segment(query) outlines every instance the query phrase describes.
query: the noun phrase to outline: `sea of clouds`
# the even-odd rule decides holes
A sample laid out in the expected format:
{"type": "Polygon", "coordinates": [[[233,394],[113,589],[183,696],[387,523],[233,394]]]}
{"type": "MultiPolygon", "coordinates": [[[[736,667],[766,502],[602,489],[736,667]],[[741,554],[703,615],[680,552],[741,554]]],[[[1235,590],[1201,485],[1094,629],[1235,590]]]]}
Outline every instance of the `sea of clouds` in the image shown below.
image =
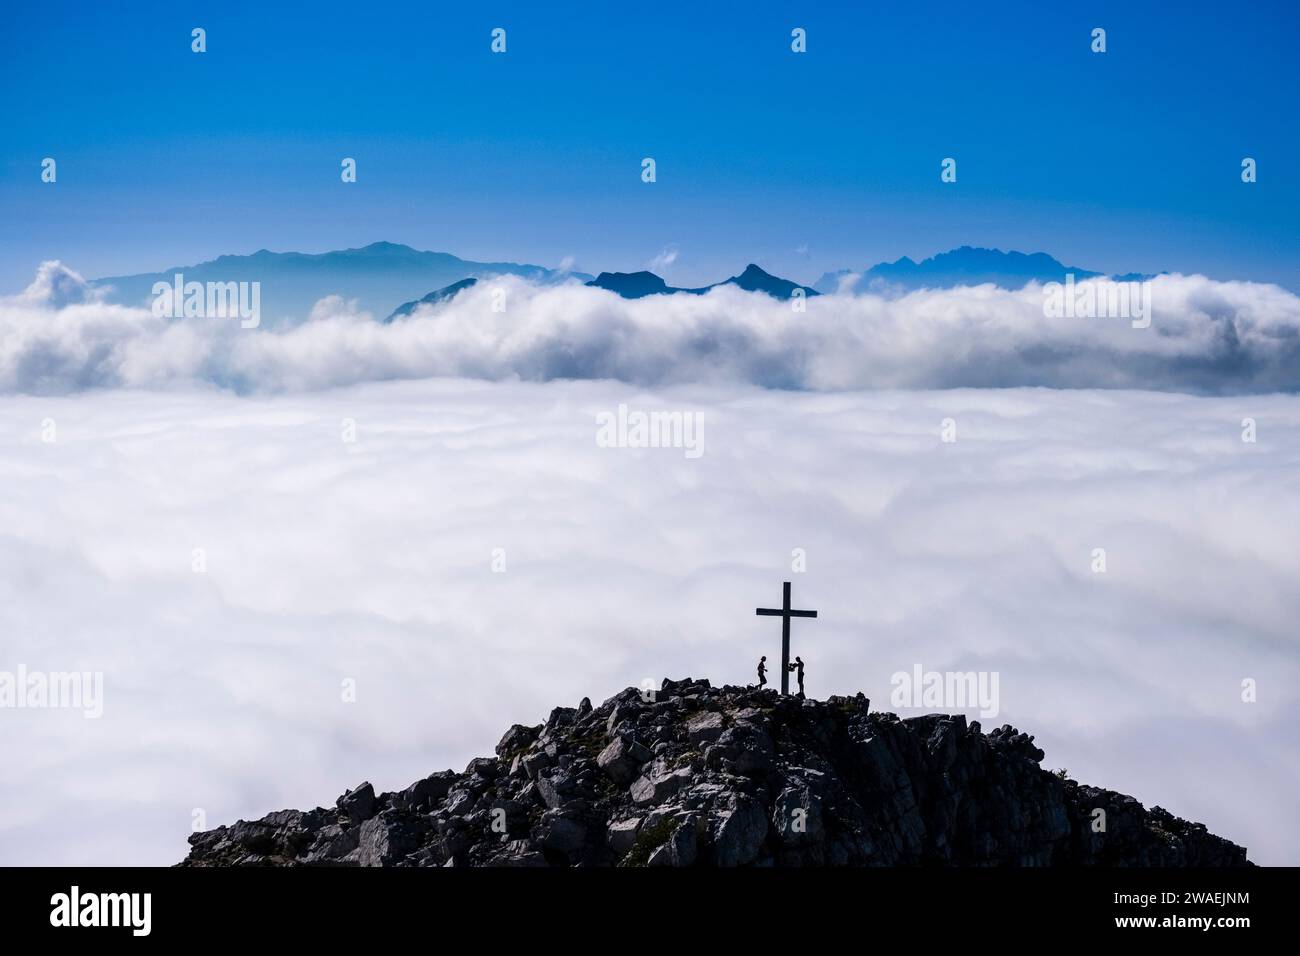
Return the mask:
{"type": "Polygon", "coordinates": [[[62,267],[49,267],[31,290],[0,305],[0,669],[104,672],[103,717],[67,710],[0,710],[9,771],[0,776],[0,863],[175,863],[198,810],[208,827],[276,809],[324,804],[365,778],[387,790],[488,752],[508,725],[541,722],[551,708],[672,675],[746,683],[760,654],[779,653],[779,626],[752,614],[792,579],[796,603],[821,613],[793,630],[812,696],[862,691],[887,710],[895,671],[997,671],[1002,721],[1036,734],[1050,767],[1168,808],[1248,847],[1257,862],[1299,864],[1300,587],[1300,397],[1264,391],[1290,384],[1297,299],[1278,288],[1166,276],[1150,330],[1119,320],[1044,320],[1037,294],[978,289],[902,297],[810,300],[807,313],[734,290],[629,302],[590,289],[510,286],[504,316],[475,296],[388,328],[327,301],[303,327],[275,333],[239,329],[237,321],[161,322],[145,311],[105,305],[62,267]],[[597,420],[621,406],[698,415],[704,450],[601,447],[597,420]],[[968,377],[1001,386],[1039,380],[1171,389],[945,388],[968,377]],[[1257,681],[1257,701],[1242,701],[1242,680],[1257,681]],[[1093,572],[1095,548],[1106,549],[1106,573],[1093,572]],[[1242,442],[1243,419],[1254,420],[1256,442],[1242,442]]]}
{"type": "MultiPolygon", "coordinates": [[[[242,392],[300,391],[372,381],[450,376],[499,380],[612,379],[640,385],[732,382],[799,390],[977,387],[1135,388],[1225,394],[1300,390],[1300,297],[1278,286],[1171,274],[1150,280],[1151,325],[1141,329],[1128,318],[1048,317],[1043,288],[1034,283],[1014,292],[988,285],[892,296],[868,294],[810,297],[801,313],[789,303],[724,285],[703,296],[683,294],[629,300],[578,284],[540,286],[512,276],[483,282],[450,301],[387,325],[336,297],[322,299],[305,321],[289,329],[242,329],[237,319],[167,319],[146,309],[112,305],[66,266],[48,261],[25,293],[0,300],[0,391],[57,394],[92,387],[162,387],[199,381],[242,392]]],[[[1109,280],[1092,280],[1103,291],[1109,280]]]]}
{"type": "Polygon", "coordinates": [[[542,722],[551,708],[668,676],[748,682],[759,654],[779,653],[779,627],[752,611],[780,600],[780,582],[793,579],[796,604],[821,611],[793,629],[813,696],[862,691],[887,710],[894,672],[924,669],[998,672],[1002,721],[1036,734],[1051,767],[1160,805],[1246,845],[1260,863],[1300,863],[1300,747],[1294,730],[1300,717],[1300,517],[1294,480],[1300,465],[1300,402],[1290,396],[1201,397],[1155,392],[1038,389],[787,393],[744,385],[643,388],[610,381],[532,383],[437,379],[258,397],[195,389],[11,396],[0,403],[0,670],[103,671],[103,717],[86,720],[77,710],[1,710],[8,770],[0,778],[0,863],[171,863],[181,858],[196,807],[209,827],[280,808],[322,805],[365,778],[385,790],[489,752],[509,724],[542,722]],[[600,448],[596,417],[620,405],[700,414],[705,454],[689,459],[681,449],[600,448]],[[1257,442],[1241,442],[1241,420],[1255,419],[1257,442]],[[1094,548],[1106,548],[1106,573],[1093,572],[1094,548]],[[1257,681],[1257,702],[1242,701],[1245,678],[1257,681]],[[955,422],[957,441],[941,441],[942,420],[955,422]],[[807,571],[791,572],[795,548],[806,553],[807,571]]]}

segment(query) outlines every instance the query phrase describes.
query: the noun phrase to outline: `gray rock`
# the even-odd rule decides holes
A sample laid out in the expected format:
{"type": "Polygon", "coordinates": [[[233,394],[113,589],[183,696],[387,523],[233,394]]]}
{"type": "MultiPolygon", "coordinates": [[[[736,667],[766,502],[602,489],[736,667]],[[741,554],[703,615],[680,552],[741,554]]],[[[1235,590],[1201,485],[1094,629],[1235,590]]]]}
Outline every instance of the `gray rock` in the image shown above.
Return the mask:
{"type": "Polygon", "coordinates": [[[551,757],[544,750],[527,753],[523,759],[523,765],[526,773],[529,779],[536,779],[540,771],[551,766],[553,762],[551,757]]]}
{"type": "Polygon", "coordinates": [[[449,794],[445,808],[447,814],[454,816],[467,813],[477,802],[473,792],[467,789],[456,789],[449,794]]]}
{"type": "Polygon", "coordinates": [[[547,807],[551,809],[556,809],[568,802],[573,789],[572,779],[566,774],[561,771],[547,771],[540,774],[535,781],[538,793],[547,807]]]}
{"type": "Polygon", "coordinates": [[[336,804],[348,817],[353,823],[360,823],[369,819],[376,811],[376,798],[373,786],[368,782],[364,782],[357,787],[348,791],[337,799],[336,804]]]}
{"type": "Polygon", "coordinates": [[[575,708],[561,707],[556,707],[551,712],[544,726],[545,732],[549,734],[553,734],[574,723],[577,715],[575,708]]]}
{"type": "Polygon", "coordinates": [[[445,797],[456,779],[455,773],[449,770],[433,774],[413,784],[401,793],[402,803],[408,810],[424,810],[429,808],[437,801],[445,797]]]}
{"type": "Polygon", "coordinates": [[[688,768],[670,770],[658,761],[633,783],[630,792],[633,803],[639,806],[651,806],[661,804],[676,793],[692,779],[692,771],[688,768]]]}
{"type": "Polygon", "coordinates": [[[624,856],[632,849],[641,826],[641,818],[633,817],[628,819],[615,822],[609,825],[607,832],[607,841],[610,848],[618,858],[624,856]]]}
{"type": "Polygon", "coordinates": [[[248,850],[260,853],[268,852],[274,848],[276,828],[260,821],[250,822],[241,820],[231,827],[228,834],[228,839],[242,847],[248,850]]]}
{"type": "Polygon", "coordinates": [[[365,821],[360,828],[357,847],[346,857],[361,866],[376,867],[392,865],[419,848],[422,835],[428,830],[427,826],[417,819],[380,814],[365,821]]]}
{"type": "Polygon", "coordinates": [[[744,794],[735,794],[731,808],[720,812],[713,827],[713,860],[715,865],[727,867],[745,865],[756,860],[764,845],[768,830],[767,818],[762,806],[757,800],[744,794]]]}
{"type": "Polygon", "coordinates": [[[652,756],[651,752],[637,741],[617,736],[597,757],[597,764],[618,786],[626,786],[636,778],[641,768],[652,756]]]}
{"type": "Polygon", "coordinates": [[[467,766],[465,774],[476,776],[486,781],[490,781],[494,779],[500,774],[501,768],[500,762],[493,758],[476,758],[471,760],[467,766]]]}
{"type": "Polygon", "coordinates": [[[586,826],[577,820],[553,811],[547,811],[543,816],[540,825],[540,841],[545,848],[568,855],[576,855],[584,848],[587,832],[586,826]]]}
{"type": "Polygon", "coordinates": [[[495,751],[498,758],[504,760],[517,754],[535,740],[541,731],[541,726],[529,727],[519,724],[515,724],[504,734],[496,746],[495,751]]]}
{"type": "Polygon", "coordinates": [[[544,855],[527,840],[516,840],[507,842],[504,847],[490,858],[490,865],[506,867],[544,867],[548,865],[544,855]]]}
{"type": "Polygon", "coordinates": [[[667,840],[653,851],[646,862],[648,866],[690,867],[696,862],[698,849],[698,818],[692,813],[679,818],[675,828],[667,840]]]}
{"type": "Polygon", "coordinates": [[[306,855],[305,862],[318,863],[339,860],[357,848],[361,827],[352,827],[345,829],[333,823],[321,828],[312,846],[306,855]]]}
{"type": "Polygon", "coordinates": [[[724,728],[724,721],[723,716],[720,712],[706,711],[691,718],[687,723],[688,741],[696,747],[715,741],[722,735],[724,728]]]}
{"type": "Polygon", "coordinates": [[[772,828],[785,846],[799,847],[819,844],[824,837],[821,799],[805,786],[787,786],[777,797],[772,814],[772,828]]]}

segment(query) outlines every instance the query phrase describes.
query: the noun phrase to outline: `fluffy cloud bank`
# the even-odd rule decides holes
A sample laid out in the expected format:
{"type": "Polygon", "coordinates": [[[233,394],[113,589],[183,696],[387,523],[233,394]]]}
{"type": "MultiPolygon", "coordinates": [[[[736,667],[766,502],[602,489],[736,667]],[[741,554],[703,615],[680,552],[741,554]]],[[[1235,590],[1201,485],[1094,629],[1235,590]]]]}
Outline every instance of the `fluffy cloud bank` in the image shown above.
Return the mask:
{"type": "Polygon", "coordinates": [[[12,396],[0,403],[0,670],[103,671],[103,717],[87,720],[76,710],[0,710],[8,769],[0,778],[0,863],[172,863],[181,857],[196,809],[208,827],[282,807],[324,803],[364,778],[387,790],[489,751],[507,725],[542,721],[551,707],[672,675],[747,682],[759,654],[778,651],[779,626],[753,615],[793,579],[797,603],[821,611],[793,631],[813,695],[862,691],[887,710],[894,672],[924,669],[998,672],[1001,721],[1037,734],[1050,766],[1204,822],[1266,863],[1300,863],[1297,621],[1300,617],[1300,510],[1289,506],[1300,461],[1300,396],[1212,397],[1120,391],[978,390],[793,393],[720,385],[646,389],[615,382],[494,383],[440,379],[247,398],[210,389],[118,390],[56,397],[12,396]],[[599,447],[596,416],[622,405],[699,414],[705,451],[599,447]],[[1256,419],[1257,442],[1240,441],[1244,417],[1256,419]],[[791,575],[793,549],[806,553],[807,572],[791,575]],[[1257,680],[1257,702],[1242,702],[1244,678],[1257,680]],[[1106,573],[1094,573],[1094,548],[1106,548],[1106,573]],[[940,441],[943,419],[953,419],[957,441],[940,441]]]}
{"type": "MultiPolygon", "coordinates": [[[[301,391],[383,380],[460,376],[493,380],[614,379],[638,385],[726,382],[805,390],[1040,386],[1078,388],[1135,388],[1226,394],[1300,390],[1300,297],[1277,286],[1174,275],[1151,280],[1151,326],[1137,329],[1129,318],[1085,318],[1045,315],[1043,289],[1033,284],[1015,292],[989,286],[917,292],[897,298],[840,295],[810,298],[805,313],[765,296],[725,286],[705,296],[676,295],[627,300],[576,284],[541,287],[513,277],[483,283],[444,303],[387,326],[333,298],[321,301],[307,322],[285,331],[246,330],[230,319],[163,319],[143,310],[103,304],[78,292],[79,276],[49,262],[28,292],[0,302],[0,391],[57,394],[89,387],[165,387],[199,381],[242,392],[301,391]]],[[[1105,296],[1109,283],[1099,280],[1092,284],[1105,296]]]]}

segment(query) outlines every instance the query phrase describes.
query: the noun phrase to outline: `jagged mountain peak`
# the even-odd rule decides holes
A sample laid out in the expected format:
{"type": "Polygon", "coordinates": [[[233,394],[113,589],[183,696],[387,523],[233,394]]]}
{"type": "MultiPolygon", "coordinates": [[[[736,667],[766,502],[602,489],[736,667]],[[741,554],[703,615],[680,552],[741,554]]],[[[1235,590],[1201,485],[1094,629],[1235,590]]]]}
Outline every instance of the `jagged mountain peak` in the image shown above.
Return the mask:
{"type": "Polygon", "coordinates": [[[437,304],[450,301],[463,291],[476,285],[479,280],[475,277],[469,277],[432,292],[419,299],[406,302],[400,306],[384,319],[385,323],[413,314],[420,306],[437,304]]]}
{"type": "Polygon", "coordinates": [[[329,808],[284,811],[191,835],[187,866],[260,865],[468,866],[1007,865],[1248,865],[1245,849],[1156,807],[1148,810],[1132,797],[1078,783],[1039,766],[1044,755],[1031,737],[1006,724],[987,733],[961,715],[930,714],[906,719],[872,710],[862,694],[820,701],[688,679],[665,682],[654,694],[630,687],[594,708],[586,697],[575,707],[556,707],[542,725],[510,727],[490,757],[472,759],[463,773],[441,770],[396,792],[377,792],[368,781],[347,791],[329,808]],[[1094,827],[1101,810],[1106,830],[1094,827]]]}
{"type": "Polygon", "coordinates": [[[603,272],[594,280],[585,284],[589,286],[606,289],[626,298],[634,299],[650,295],[681,293],[702,295],[719,286],[733,285],[748,291],[762,292],[776,298],[790,299],[796,289],[803,289],[806,295],[817,295],[817,291],[771,274],[751,262],[740,274],[704,287],[694,288],[682,288],[670,286],[659,276],[652,272],[642,271],[629,273],[603,272]]]}

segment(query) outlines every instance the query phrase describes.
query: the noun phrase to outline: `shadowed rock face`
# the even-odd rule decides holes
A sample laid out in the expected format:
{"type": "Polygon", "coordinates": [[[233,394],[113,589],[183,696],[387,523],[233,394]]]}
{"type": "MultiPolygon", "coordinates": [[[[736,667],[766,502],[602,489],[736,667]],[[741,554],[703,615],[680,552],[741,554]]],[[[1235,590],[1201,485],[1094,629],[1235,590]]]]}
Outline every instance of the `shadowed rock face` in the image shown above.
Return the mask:
{"type": "Polygon", "coordinates": [[[780,300],[790,300],[799,289],[806,296],[820,295],[816,290],[770,274],[754,264],[750,264],[741,274],[711,285],[699,288],[681,288],[668,286],[662,278],[651,272],[617,273],[603,272],[585,285],[614,292],[624,298],[635,299],[651,295],[682,293],[701,296],[720,286],[734,285],[746,291],[761,292],[780,300]]]}
{"type": "Polygon", "coordinates": [[[1132,797],[1076,783],[1042,769],[1033,738],[1005,725],[987,734],[962,716],[930,715],[902,720],[890,713],[870,713],[866,697],[833,697],[823,702],[689,680],[667,681],[650,702],[632,687],[594,708],[585,698],[577,708],[556,708],[542,726],[513,726],[496,746],[496,757],[474,759],[463,773],[438,772],[399,792],[378,793],[366,782],[341,796],[333,809],[290,810],[192,835],[185,865],[540,866],[588,865],[711,866],[776,865],[1128,865],[1197,866],[1248,865],[1245,850],[1157,807],[1147,810],[1132,797]],[[1104,811],[1105,831],[1096,833],[1097,810],[1104,811]]]}

